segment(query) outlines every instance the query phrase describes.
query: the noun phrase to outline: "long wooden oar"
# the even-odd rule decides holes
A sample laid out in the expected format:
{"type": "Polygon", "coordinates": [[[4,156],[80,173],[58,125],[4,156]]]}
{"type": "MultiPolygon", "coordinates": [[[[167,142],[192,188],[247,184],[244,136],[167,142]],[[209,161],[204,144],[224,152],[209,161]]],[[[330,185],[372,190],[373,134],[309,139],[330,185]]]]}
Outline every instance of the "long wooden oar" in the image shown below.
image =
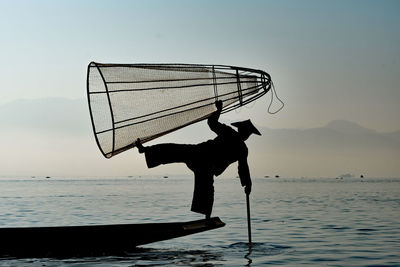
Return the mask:
{"type": "Polygon", "coordinates": [[[251,230],[251,226],[250,209],[250,205],[249,194],[246,193],[246,199],[247,211],[247,215],[248,231],[248,236],[249,246],[253,245],[252,244],[251,230]]]}

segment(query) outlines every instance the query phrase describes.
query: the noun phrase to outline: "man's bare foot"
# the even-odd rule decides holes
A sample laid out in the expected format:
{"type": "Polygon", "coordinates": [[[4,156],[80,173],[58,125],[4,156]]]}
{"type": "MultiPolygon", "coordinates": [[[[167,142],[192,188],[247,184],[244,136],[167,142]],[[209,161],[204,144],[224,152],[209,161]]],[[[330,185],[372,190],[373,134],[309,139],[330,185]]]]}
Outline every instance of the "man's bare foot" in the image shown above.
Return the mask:
{"type": "Polygon", "coordinates": [[[145,152],[145,148],[141,143],[140,139],[138,138],[135,143],[135,144],[138,149],[139,153],[143,153],[145,152]]]}

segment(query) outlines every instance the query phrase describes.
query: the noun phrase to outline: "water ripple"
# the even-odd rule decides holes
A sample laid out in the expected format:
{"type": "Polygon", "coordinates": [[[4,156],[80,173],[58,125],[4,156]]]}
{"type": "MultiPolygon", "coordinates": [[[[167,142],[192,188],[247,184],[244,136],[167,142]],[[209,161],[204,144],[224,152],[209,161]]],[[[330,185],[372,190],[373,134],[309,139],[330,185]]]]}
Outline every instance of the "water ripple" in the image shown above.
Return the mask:
{"type": "MultiPolygon", "coordinates": [[[[396,214],[400,214],[400,179],[366,179],[362,182],[354,180],[339,181],[326,179],[255,179],[251,200],[253,245],[248,247],[247,236],[246,206],[242,189],[235,179],[218,179],[215,184],[216,197],[213,215],[219,216],[227,224],[224,228],[185,237],[147,245],[133,252],[112,256],[64,259],[0,259],[0,266],[59,266],[63,267],[104,266],[256,266],[270,265],[299,266],[400,266],[400,230],[396,214]]],[[[2,227],[143,223],[196,220],[203,217],[189,211],[193,187],[193,177],[167,179],[151,178],[142,179],[74,180],[58,180],[1,181],[0,194],[0,223],[2,227]]]]}

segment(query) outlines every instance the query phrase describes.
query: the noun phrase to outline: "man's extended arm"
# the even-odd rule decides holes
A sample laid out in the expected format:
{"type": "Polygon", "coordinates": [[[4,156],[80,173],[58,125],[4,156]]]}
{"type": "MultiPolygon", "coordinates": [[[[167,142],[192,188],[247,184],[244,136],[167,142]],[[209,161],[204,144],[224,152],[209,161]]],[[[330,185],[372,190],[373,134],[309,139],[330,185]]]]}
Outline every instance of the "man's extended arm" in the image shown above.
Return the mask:
{"type": "Polygon", "coordinates": [[[250,195],[252,187],[252,182],[250,177],[250,173],[247,161],[247,153],[244,158],[243,156],[238,162],[238,172],[242,186],[245,186],[245,193],[250,195]]]}
{"type": "Polygon", "coordinates": [[[220,116],[222,109],[222,101],[217,101],[215,104],[217,108],[217,111],[213,112],[208,119],[207,122],[211,130],[217,134],[218,135],[220,134],[223,128],[223,124],[221,124],[218,120],[220,116]]]}

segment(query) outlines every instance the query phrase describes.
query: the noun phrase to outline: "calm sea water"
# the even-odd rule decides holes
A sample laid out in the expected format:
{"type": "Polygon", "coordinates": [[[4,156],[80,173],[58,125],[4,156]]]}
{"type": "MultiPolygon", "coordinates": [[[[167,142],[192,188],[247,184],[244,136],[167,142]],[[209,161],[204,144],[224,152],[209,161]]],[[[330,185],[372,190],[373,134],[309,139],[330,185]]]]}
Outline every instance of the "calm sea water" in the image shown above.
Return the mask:
{"type": "MultiPolygon", "coordinates": [[[[261,266],[265,265],[302,266],[400,266],[400,179],[317,179],[255,178],[251,199],[252,231],[254,244],[250,249],[247,245],[247,227],[245,197],[238,179],[215,179],[216,196],[213,216],[219,216],[227,225],[223,228],[144,246],[137,252],[123,257],[119,256],[61,259],[44,258],[40,259],[0,259],[0,266],[197,266],[261,266]]],[[[203,217],[189,212],[194,178],[189,177],[139,177],[102,179],[88,178],[0,178],[0,227],[31,226],[48,226],[127,223],[140,223],[195,220],[203,217]]]]}

